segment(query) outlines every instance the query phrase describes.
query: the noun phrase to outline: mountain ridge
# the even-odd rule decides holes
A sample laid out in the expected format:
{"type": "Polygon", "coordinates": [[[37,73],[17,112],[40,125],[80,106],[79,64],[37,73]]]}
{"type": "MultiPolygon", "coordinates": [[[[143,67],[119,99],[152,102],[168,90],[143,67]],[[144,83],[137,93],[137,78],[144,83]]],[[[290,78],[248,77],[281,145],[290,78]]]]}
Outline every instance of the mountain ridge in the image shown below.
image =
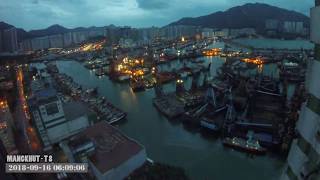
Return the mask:
{"type": "Polygon", "coordinates": [[[233,7],[225,11],[218,11],[214,13],[207,15],[196,17],[187,17],[171,23],[166,26],[181,25],[189,25],[205,27],[212,28],[254,28],[261,32],[264,27],[266,19],[275,19],[281,21],[301,21],[305,24],[306,28],[310,22],[310,18],[303,14],[298,12],[277,7],[262,3],[248,3],[243,5],[233,7]]]}

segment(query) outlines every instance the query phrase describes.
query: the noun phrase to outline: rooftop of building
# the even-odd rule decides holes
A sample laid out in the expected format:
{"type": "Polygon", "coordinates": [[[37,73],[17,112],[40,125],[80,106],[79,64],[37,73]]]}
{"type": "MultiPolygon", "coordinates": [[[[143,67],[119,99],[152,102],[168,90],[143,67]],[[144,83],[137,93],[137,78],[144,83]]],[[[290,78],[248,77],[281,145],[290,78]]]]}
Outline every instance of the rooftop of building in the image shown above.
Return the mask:
{"type": "Polygon", "coordinates": [[[79,147],[80,140],[86,140],[82,143],[86,143],[89,138],[95,145],[95,151],[91,156],[90,154],[88,158],[92,163],[102,174],[120,165],[125,162],[133,156],[140,152],[144,147],[143,147],[135,141],[129,138],[122,133],[117,129],[105,122],[102,121],[90,127],[73,137],[71,141],[69,142],[69,146],[73,149],[79,147]]]}
{"type": "Polygon", "coordinates": [[[82,116],[87,116],[89,112],[89,110],[87,106],[81,102],[77,101],[73,101],[63,104],[63,108],[65,115],[66,120],[73,120],[82,116]]]}
{"type": "Polygon", "coordinates": [[[42,72],[40,75],[36,76],[34,76],[32,81],[31,82],[31,88],[32,92],[34,92],[44,89],[48,88],[52,88],[52,82],[51,78],[47,72],[42,72]]]}
{"type": "Polygon", "coordinates": [[[28,101],[31,106],[35,105],[37,106],[41,104],[46,104],[51,102],[54,101],[58,100],[57,95],[57,93],[55,89],[51,88],[44,88],[46,89],[41,89],[37,91],[33,91],[32,94],[32,95],[28,100],[28,101]]]}

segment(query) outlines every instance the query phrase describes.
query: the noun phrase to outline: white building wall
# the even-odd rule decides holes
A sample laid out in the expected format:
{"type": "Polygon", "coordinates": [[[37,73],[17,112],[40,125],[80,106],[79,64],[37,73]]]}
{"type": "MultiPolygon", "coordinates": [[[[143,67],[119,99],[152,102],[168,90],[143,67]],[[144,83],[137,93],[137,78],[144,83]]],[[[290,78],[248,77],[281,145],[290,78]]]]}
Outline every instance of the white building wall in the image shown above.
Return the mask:
{"type": "MultiPolygon", "coordinates": [[[[319,99],[320,99],[320,83],[319,78],[320,72],[320,61],[313,61],[310,71],[310,76],[308,81],[312,82],[314,82],[307,85],[309,85],[308,89],[308,93],[309,92],[315,96],[319,99]],[[317,83],[318,81],[319,83],[317,83]]],[[[320,35],[320,30],[319,33],[320,35]]],[[[320,25],[320,22],[319,23],[320,25]]]]}
{"type": "MultiPolygon", "coordinates": [[[[319,84],[320,70],[319,53],[315,47],[315,59],[310,59],[311,62],[308,63],[308,67],[306,83],[306,87],[308,95],[307,102],[302,105],[301,111],[299,119],[297,123],[297,129],[301,137],[298,138],[299,146],[294,141],[288,157],[288,167],[286,172],[282,177],[282,179],[288,179],[289,175],[292,176],[292,179],[307,179],[301,175],[307,176],[312,175],[311,179],[319,179],[320,175],[314,171],[319,170],[320,144],[320,106],[320,82],[319,84]]],[[[320,41],[320,7],[318,6],[311,9],[311,41],[312,41],[319,45],[320,41]]],[[[317,0],[316,4],[319,5],[319,0],[317,0]]]]}
{"type": "Polygon", "coordinates": [[[64,136],[65,138],[68,133],[69,133],[67,127],[65,123],[64,124],[58,125],[51,128],[47,129],[47,134],[49,138],[51,143],[55,143],[60,141],[58,140],[62,140],[64,136]]]}
{"type": "Polygon", "coordinates": [[[299,175],[302,168],[304,165],[304,163],[308,161],[308,160],[307,156],[303,153],[297,145],[297,141],[294,141],[292,144],[288,157],[288,164],[291,168],[294,173],[299,175]]]}
{"type": "Polygon", "coordinates": [[[51,128],[47,129],[47,133],[49,138],[52,143],[60,142],[60,141],[73,135],[88,127],[89,126],[89,122],[87,116],[82,116],[78,118],[70,121],[68,121],[60,125],[55,126],[51,128]]]}
{"type": "Polygon", "coordinates": [[[37,110],[35,110],[32,112],[34,121],[40,136],[43,144],[44,146],[45,147],[50,146],[51,143],[47,135],[47,133],[42,123],[42,122],[39,111],[37,110]]]}
{"type": "Polygon", "coordinates": [[[320,44],[320,22],[319,24],[320,18],[320,6],[316,6],[318,7],[313,7],[311,10],[311,20],[310,24],[311,28],[310,31],[311,29],[311,36],[310,34],[311,41],[313,41],[315,43],[320,44]]]}
{"type": "Polygon", "coordinates": [[[312,111],[304,104],[301,109],[301,115],[300,113],[299,119],[297,123],[297,128],[300,134],[304,139],[310,143],[314,140],[316,132],[319,127],[319,120],[317,114],[312,111]]]}

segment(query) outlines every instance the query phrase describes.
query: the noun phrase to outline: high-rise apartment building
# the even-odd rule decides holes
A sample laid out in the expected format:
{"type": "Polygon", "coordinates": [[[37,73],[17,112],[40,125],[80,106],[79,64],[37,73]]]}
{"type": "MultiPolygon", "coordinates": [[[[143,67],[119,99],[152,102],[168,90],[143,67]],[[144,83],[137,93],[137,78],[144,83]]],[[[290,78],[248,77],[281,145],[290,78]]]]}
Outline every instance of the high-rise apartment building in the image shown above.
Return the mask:
{"type": "Polygon", "coordinates": [[[302,105],[299,119],[297,123],[297,129],[299,134],[299,138],[293,142],[288,156],[287,162],[287,166],[281,178],[281,179],[286,180],[302,180],[306,179],[311,180],[320,179],[320,83],[319,79],[320,73],[320,7],[320,0],[315,0],[315,6],[311,10],[311,36],[310,34],[311,40],[315,45],[315,55],[314,59],[309,61],[306,83],[306,89],[308,93],[308,98],[306,102],[302,105]]]}

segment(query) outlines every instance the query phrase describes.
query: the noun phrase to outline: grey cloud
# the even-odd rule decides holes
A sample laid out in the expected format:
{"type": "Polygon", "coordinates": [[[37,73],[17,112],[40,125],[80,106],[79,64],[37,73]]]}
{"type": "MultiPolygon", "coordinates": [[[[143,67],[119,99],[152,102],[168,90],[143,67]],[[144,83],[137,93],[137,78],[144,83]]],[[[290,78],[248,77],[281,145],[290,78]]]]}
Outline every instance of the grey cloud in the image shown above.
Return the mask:
{"type": "Polygon", "coordinates": [[[4,21],[15,26],[30,29],[44,28],[53,24],[60,24],[67,27],[90,26],[101,26],[110,24],[123,25],[128,25],[136,27],[159,26],[165,25],[184,17],[195,17],[212,13],[218,11],[223,11],[234,6],[255,2],[266,3],[276,6],[301,12],[308,15],[310,7],[314,6],[314,0],[285,0],[0,0],[0,21],[4,21]]]}
{"type": "Polygon", "coordinates": [[[136,0],[138,4],[138,7],[142,9],[150,10],[161,9],[167,8],[169,7],[169,3],[168,1],[160,0],[136,0]]]}

